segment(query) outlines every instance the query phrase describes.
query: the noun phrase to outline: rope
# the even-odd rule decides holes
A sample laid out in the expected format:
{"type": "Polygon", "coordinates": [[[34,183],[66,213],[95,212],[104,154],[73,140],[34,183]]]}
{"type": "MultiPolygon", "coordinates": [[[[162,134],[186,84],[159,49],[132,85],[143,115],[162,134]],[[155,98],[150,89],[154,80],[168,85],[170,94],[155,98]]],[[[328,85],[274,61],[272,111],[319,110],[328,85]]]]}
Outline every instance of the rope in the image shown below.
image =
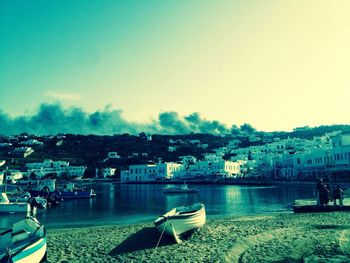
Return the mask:
{"type": "Polygon", "coordinates": [[[1,247],[5,248],[6,252],[5,255],[8,255],[10,258],[11,252],[12,251],[8,248],[7,243],[6,244],[2,237],[1,235],[0,237],[0,241],[1,247]]]}
{"type": "Polygon", "coordinates": [[[165,231],[165,229],[168,223],[168,217],[166,217],[166,221],[164,225],[164,227],[161,233],[160,238],[159,238],[157,243],[154,249],[154,251],[151,257],[152,259],[153,257],[153,256],[157,248],[158,247],[163,235],[165,231]]]}

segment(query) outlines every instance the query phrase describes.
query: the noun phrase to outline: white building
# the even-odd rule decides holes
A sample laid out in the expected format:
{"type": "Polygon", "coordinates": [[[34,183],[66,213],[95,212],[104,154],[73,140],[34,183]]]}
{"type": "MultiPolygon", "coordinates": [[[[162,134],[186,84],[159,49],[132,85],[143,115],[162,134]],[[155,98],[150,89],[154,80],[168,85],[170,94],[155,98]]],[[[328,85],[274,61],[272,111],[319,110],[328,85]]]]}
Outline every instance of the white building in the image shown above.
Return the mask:
{"type": "Polygon", "coordinates": [[[157,164],[158,171],[157,175],[157,179],[169,179],[173,178],[173,176],[180,172],[180,171],[184,169],[184,165],[179,163],[169,162],[164,162],[166,163],[161,163],[157,164]]]}
{"type": "Polygon", "coordinates": [[[67,167],[68,167],[70,162],[64,161],[54,161],[47,159],[42,162],[38,163],[27,163],[26,166],[28,169],[32,169],[49,168],[67,167]]]}
{"type": "Polygon", "coordinates": [[[220,160],[210,161],[206,160],[198,161],[192,164],[189,164],[187,168],[180,171],[174,177],[179,179],[194,178],[207,178],[209,179],[215,177],[226,178],[230,178],[239,175],[241,171],[239,162],[226,161],[222,159],[220,160]]]}
{"type": "Polygon", "coordinates": [[[130,165],[128,170],[121,171],[121,182],[146,182],[158,180],[169,179],[173,177],[176,173],[183,169],[183,164],[181,164],[170,162],[165,162],[167,163],[151,164],[130,165]]]}
{"type": "Polygon", "coordinates": [[[115,168],[107,167],[103,167],[105,168],[96,168],[96,178],[105,178],[114,176],[117,169],[115,168]]]}
{"type": "Polygon", "coordinates": [[[339,166],[346,166],[350,165],[350,135],[343,135],[339,134],[335,136],[330,138],[331,148],[332,149],[330,154],[331,154],[333,160],[333,164],[339,166]]]}
{"type": "Polygon", "coordinates": [[[79,177],[83,176],[85,171],[88,168],[85,166],[71,166],[70,167],[69,162],[63,161],[59,161],[45,160],[44,162],[40,163],[27,163],[26,165],[27,169],[27,173],[29,176],[34,173],[34,174],[40,178],[43,177],[48,174],[55,174],[59,177],[65,176],[70,177],[79,177]]]}
{"type": "Polygon", "coordinates": [[[275,167],[278,171],[277,173],[279,177],[285,178],[302,177],[316,178],[321,177],[327,177],[333,180],[350,180],[350,135],[343,135],[340,133],[336,133],[329,136],[330,137],[324,136],[315,138],[311,141],[308,142],[303,151],[292,154],[284,154],[275,160],[275,167]]]}

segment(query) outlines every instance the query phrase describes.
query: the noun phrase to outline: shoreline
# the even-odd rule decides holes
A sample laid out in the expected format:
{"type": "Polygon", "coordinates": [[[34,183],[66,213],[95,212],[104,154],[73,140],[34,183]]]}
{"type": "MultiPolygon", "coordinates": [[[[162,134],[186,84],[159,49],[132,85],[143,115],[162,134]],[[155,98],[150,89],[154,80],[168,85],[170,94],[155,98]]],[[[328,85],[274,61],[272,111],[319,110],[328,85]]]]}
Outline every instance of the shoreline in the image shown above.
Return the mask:
{"type": "Polygon", "coordinates": [[[332,213],[300,214],[287,213],[249,216],[231,216],[223,218],[209,218],[204,227],[189,239],[179,244],[175,244],[171,238],[167,237],[162,238],[159,247],[154,249],[161,234],[154,228],[152,223],[125,225],[110,225],[76,228],[48,229],[48,262],[55,262],[182,262],[301,262],[319,262],[315,259],[339,258],[344,261],[333,261],[336,262],[350,262],[350,213],[340,212],[332,213]]]}
{"type": "MultiPolygon", "coordinates": [[[[155,216],[151,219],[147,219],[140,221],[136,222],[114,223],[108,222],[104,222],[96,224],[92,223],[82,224],[77,223],[68,225],[70,224],[65,225],[59,224],[52,226],[44,227],[49,231],[61,230],[68,229],[80,229],[84,228],[105,227],[130,227],[142,225],[153,225],[153,223],[158,216],[155,216]]],[[[274,216],[278,214],[292,214],[294,213],[292,209],[288,210],[257,214],[255,213],[250,214],[233,216],[232,214],[224,214],[206,215],[207,221],[210,221],[220,219],[228,219],[233,217],[240,218],[260,217],[263,216],[274,216]]]]}
{"type": "MultiPolygon", "coordinates": [[[[216,181],[194,180],[176,180],[172,181],[171,180],[167,181],[158,181],[142,182],[132,181],[121,183],[123,182],[115,181],[112,183],[116,185],[140,184],[161,184],[159,185],[168,184],[184,184],[184,182],[189,185],[191,184],[204,185],[237,185],[242,186],[240,185],[253,186],[285,186],[283,185],[292,186],[315,186],[317,182],[315,181],[296,181],[262,180],[247,180],[225,181],[220,181],[214,182],[216,181]]],[[[350,183],[344,182],[345,185],[350,183]]]]}

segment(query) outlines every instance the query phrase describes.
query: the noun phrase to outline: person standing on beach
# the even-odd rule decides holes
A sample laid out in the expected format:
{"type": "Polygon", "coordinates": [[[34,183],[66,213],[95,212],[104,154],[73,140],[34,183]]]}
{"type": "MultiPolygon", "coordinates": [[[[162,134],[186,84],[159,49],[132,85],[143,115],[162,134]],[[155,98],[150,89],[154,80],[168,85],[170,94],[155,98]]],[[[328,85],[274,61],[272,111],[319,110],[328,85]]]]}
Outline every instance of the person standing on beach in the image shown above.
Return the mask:
{"type": "Polygon", "coordinates": [[[334,189],[333,194],[334,205],[336,205],[336,200],[339,199],[339,205],[342,206],[343,204],[343,190],[338,184],[337,187],[334,189]]]}
{"type": "Polygon", "coordinates": [[[323,187],[324,187],[324,183],[322,177],[320,180],[319,178],[316,188],[316,192],[317,198],[316,196],[317,200],[317,205],[318,205],[322,204],[320,202],[320,192],[323,187]]]}
{"type": "Polygon", "coordinates": [[[329,200],[329,192],[328,188],[324,183],[319,191],[319,201],[321,206],[326,205],[328,204],[329,200]]]}

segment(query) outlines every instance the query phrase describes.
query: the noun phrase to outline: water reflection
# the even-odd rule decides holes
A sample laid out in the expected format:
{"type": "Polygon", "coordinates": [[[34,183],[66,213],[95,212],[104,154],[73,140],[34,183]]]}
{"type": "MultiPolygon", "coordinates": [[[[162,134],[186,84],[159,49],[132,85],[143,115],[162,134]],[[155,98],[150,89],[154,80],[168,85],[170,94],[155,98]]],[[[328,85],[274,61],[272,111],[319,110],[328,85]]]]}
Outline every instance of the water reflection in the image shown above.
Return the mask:
{"type": "MultiPolygon", "coordinates": [[[[156,217],[177,206],[188,205],[198,202],[203,202],[206,207],[207,215],[238,215],[265,214],[291,210],[290,206],[295,199],[308,198],[313,198],[313,193],[311,187],[256,187],[225,185],[198,185],[194,186],[199,190],[199,193],[177,194],[164,194],[162,190],[163,185],[124,185],[100,184],[93,187],[97,193],[97,197],[93,199],[70,200],[66,200],[59,206],[55,208],[50,208],[45,211],[38,214],[37,218],[49,228],[64,227],[72,227],[107,224],[126,224],[142,222],[152,222],[156,217]]],[[[0,217],[0,228],[4,228],[21,219],[25,215],[10,215],[2,214],[0,217]]]]}

